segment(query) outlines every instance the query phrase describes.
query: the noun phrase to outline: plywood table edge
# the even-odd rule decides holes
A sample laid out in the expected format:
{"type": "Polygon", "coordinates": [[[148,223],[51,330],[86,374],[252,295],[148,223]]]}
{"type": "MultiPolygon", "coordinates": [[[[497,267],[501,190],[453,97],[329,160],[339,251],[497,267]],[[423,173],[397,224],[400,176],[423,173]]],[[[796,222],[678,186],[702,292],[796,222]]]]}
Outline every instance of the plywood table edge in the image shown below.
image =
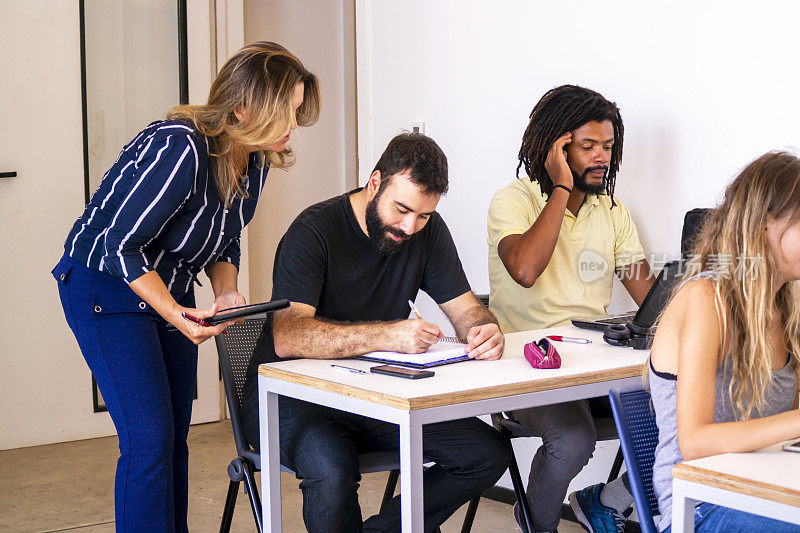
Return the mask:
{"type": "Polygon", "coordinates": [[[640,376],[643,364],[635,364],[629,366],[606,370],[588,372],[580,374],[527,381],[462,391],[409,398],[405,398],[310,376],[264,365],[259,366],[258,374],[314,388],[405,410],[414,410],[515,395],[570,387],[611,380],[640,376]]]}
{"type": "Polygon", "coordinates": [[[259,375],[275,378],[284,381],[306,386],[320,390],[331,392],[355,398],[367,400],[371,402],[407,410],[411,410],[410,403],[408,399],[374,391],[363,389],[333,381],[313,377],[281,369],[260,365],[258,371],[259,375]]]}
{"type": "Polygon", "coordinates": [[[692,465],[682,463],[673,467],[672,477],[726,490],[800,508],[800,490],[792,489],[708,469],[692,465]]]}

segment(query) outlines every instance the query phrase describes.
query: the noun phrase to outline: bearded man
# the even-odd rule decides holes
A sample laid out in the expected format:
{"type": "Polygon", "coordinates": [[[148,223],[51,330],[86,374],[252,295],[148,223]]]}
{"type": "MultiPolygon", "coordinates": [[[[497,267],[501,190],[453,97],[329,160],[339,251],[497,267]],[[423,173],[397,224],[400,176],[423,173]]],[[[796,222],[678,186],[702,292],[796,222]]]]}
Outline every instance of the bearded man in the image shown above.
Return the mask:
{"type": "MultiPolygon", "coordinates": [[[[523,166],[526,174],[494,194],[488,213],[488,257],[490,281],[490,306],[504,333],[569,325],[572,318],[605,314],[611,299],[613,276],[617,275],[637,305],[641,304],[654,281],[629,210],[613,195],[622,153],[624,125],[618,107],[596,91],[573,85],[565,85],[549,90],[534,107],[519,150],[517,175],[523,166]]],[[[508,414],[544,440],[531,465],[527,495],[536,533],[557,531],[561,507],[570,482],[587,463],[595,449],[596,431],[594,419],[611,416],[607,397],[519,410],[508,414]]],[[[580,523],[591,533],[618,531],[633,500],[624,476],[607,485],[601,483],[570,495],[570,503],[580,523]]]]}
{"type": "MultiPolygon", "coordinates": [[[[435,141],[421,134],[401,134],[392,140],[380,158],[366,186],[308,207],[295,219],[277,247],[273,276],[273,299],[287,298],[292,306],[277,313],[262,332],[248,371],[244,404],[245,431],[251,444],[258,448],[258,420],[257,365],[292,358],[342,359],[380,350],[414,353],[423,352],[443,336],[437,325],[420,319],[409,319],[408,303],[422,289],[439,305],[455,327],[458,336],[467,338],[470,358],[489,361],[503,356],[504,340],[494,316],[473,296],[450,233],[435,206],[448,187],[447,159],[435,141]]],[[[399,495],[363,523],[357,495],[359,478],[358,453],[399,449],[398,426],[282,396],[279,401],[281,461],[301,478],[304,523],[309,532],[400,531],[400,502],[399,495]]],[[[510,456],[507,444],[492,427],[474,418],[424,425],[422,442],[424,459],[436,463],[423,473],[425,531],[434,531],[460,506],[496,483],[507,467],[510,456]]]]}

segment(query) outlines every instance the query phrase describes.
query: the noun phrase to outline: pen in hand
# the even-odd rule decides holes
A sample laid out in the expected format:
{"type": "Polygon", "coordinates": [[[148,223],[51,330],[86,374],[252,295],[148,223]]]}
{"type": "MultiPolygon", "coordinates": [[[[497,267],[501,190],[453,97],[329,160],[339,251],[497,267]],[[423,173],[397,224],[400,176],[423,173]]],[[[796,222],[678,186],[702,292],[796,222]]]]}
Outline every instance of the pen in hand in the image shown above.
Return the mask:
{"type": "MultiPolygon", "coordinates": [[[[182,310],[181,316],[185,319],[204,327],[213,327],[213,325],[208,323],[203,319],[198,318],[182,310]]],[[[227,335],[227,332],[223,330],[222,333],[227,335]]]]}
{"type": "MultiPolygon", "coordinates": [[[[458,337],[450,337],[441,335],[440,338],[443,341],[456,344],[468,344],[466,340],[462,338],[458,337]]],[[[408,303],[411,309],[417,317],[418,319],[422,320],[422,317],[418,310],[412,301],[408,299],[408,303]]]]}
{"type": "Polygon", "coordinates": [[[211,327],[211,324],[202,319],[196,317],[182,310],[181,316],[185,319],[195,323],[204,327],[211,327]]]}
{"type": "Polygon", "coordinates": [[[408,300],[408,303],[411,309],[417,317],[418,319],[422,320],[422,317],[418,310],[415,306],[413,302],[410,300],[408,300]]]}

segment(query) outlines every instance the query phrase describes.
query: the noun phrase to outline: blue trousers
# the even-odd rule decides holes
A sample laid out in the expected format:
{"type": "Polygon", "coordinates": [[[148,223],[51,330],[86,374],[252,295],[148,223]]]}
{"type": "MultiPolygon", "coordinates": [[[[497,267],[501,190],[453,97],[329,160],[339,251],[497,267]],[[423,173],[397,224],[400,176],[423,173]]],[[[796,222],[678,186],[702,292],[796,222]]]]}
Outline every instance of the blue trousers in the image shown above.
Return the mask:
{"type": "MultiPolygon", "coordinates": [[[[375,515],[363,522],[357,492],[360,480],[358,454],[369,451],[396,450],[400,447],[398,425],[286,397],[279,397],[281,463],[296,471],[303,497],[303,517],[306,528],[310,533],[343,533],[400,531],[400,496],[395,496],[375,515]]],[[[423,425],[423,454],[426,460],[436,462],[423,473],[424,513],[424,530],[431,533],[462,505],[495,484],[507,468],[511,457],[508,443],[490,426],[475,418],[423,425]]],[[[255,448],[259,448],[257,392],[252,387],[244,400],[244,427],[247,438],[255,448]]]]}
{"type": "MultiPolygon", "coordinates": [[[[61,301],[67,321],[77,340],[82,353],[96,380],[118,434],[120,455],[117,465],[115,484],[115,515],[117,531],[187,531],[188,473],[188,456],[187,439],[194,393],[197,364],[197,347],[179,332],[166,330],[167,322],[154,311],[121,280],[108,274],[88,268],[65,255],[52,272],[57,281],[61,301]]],[[[179,300],[181,305],[194,307],[194,295],[190,292],[179,300]]]]}
{"type": "MultiPolygon", "coordinates": [[[[700,533],[749,533],[753,532],[774,533],[800,533],[800,525],[793,524],[753,514],[703,502],[695,507],[695,532],[700,533]]],[[[671,533],[671,526],[666,529],[664,533],[671,533]]]]}

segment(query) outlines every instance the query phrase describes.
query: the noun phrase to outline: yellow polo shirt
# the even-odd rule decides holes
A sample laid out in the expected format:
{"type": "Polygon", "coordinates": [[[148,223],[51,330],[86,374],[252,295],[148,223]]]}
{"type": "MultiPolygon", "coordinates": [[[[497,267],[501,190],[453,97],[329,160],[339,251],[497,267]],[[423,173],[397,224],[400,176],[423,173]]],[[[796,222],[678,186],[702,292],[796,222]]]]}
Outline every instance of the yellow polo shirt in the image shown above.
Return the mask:
{"type": "Polygon", "coordinates": [[[610,197],[604,195],[588,195],[577,216],[566,210],[555,249],[550,262],[531,288],[526,288],[516,283],[508,273],[497,253],[497,244],[508,235],[521,234],[529,229],[546,205],[546,197],[542,194],[539,184],[525,178],[516,180],[496,193],[491,202],[488,215],[488,262],[490,282],[490,308],[497,317],[502,331],[508,333],[569,324],[569,319],[581,316],[603,314],[610,302],[614,269],[639,261],[645,257],[635,225],[627,208],[615,197],[616,205],[612,210],[610,197]]]}

